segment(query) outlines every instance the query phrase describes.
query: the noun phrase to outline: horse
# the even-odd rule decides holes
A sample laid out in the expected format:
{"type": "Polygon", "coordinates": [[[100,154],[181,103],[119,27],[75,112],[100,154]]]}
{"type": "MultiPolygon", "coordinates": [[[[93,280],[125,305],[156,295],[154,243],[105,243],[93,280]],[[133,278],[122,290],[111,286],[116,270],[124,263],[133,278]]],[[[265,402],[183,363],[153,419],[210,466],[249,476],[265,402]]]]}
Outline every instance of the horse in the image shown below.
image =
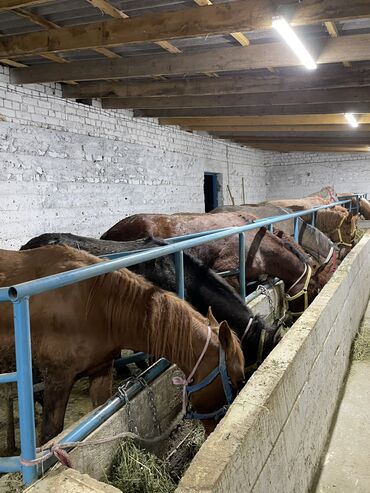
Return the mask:
{"type": "MultiPolygon", "coordinates": [[[[358,218],[343,207],[336,206],[329,209],[321,209],[316,212],[316,227],[325,234],[335,243],[340,247],[343,247],[346,253],[351,250],[356,232],[358,218]]],[[[322,205],[326,205],[331,202],[323,198],[314,196],[301,199],[273,200],[267,203],[278,206],[288,210],[290,212],[295,212],[307,210],[322,205]]],[[[306,216],[301,216],[302,220],[308,223],[311,222],[311,218],[309,214],[306,216]]]]}
{"type": "MultiPolygon", "coordinates": [[[[189,378],[181,381],[184,391],[184,397],[191,392],[190,398],[193,407],[203,421],[207,434],[214,429],[219,418],[244,380],[244,357],[237,337],[225,322],[215,325],[212,317],[208,319],[197,312],[186,302],[156,287],[141,277],[125,269],[117,271],[58,289],[33,296],[30,301],[31,332],[33,364],[40,372],[45,384],[42,429],[42,441],[46,442],[62,431],[66,405],[74,382],[83,376],[91,377],[90,395],[97,406],[111,396],[111,381],[112,361],[115,355],[123,347],[152,354],[156,357],[164,357],[176,365],[187,375],[191,375],[193,386],[189,385],[189,378]],[[197,383],[200,390],[192,392],[197,383]],[[204,381],[212,373],[212,378],[204,381]]],[[[0,250],[0,286],[9,286],[47,276],[97,264],[104,261],[85,252],[68,247],[55,245],[20,252],[0,250]]],[[[15,369],[13,319],[11,306],[7,302],[2,308],[0,338],[0,371],[11,371],[15,369]]]]}
{"type": "MultiPolygon", "coordinates": [[[[333,268],[335,268],[340,254],[339,249],[328,237],[317,228],[297,218],[298,222],[298,243],[313,260],[321,266],[331,261],[333,268]]],[[[237,206],[225,206],[212,210],[210,214],[221,212],[238,212],[239,215],[246,213],[248,218],[251,214],[260,219],[274,216],[285,215],[291,211],[278,206],[266,203],[259,204],[245,204],[237,206]]],[[[273,231],[282,238],[285,235],[290,236],[294,236],[294,219],[289,219],[274,224],[273,231]],[[282,236],[281,232],[285,233],[282,236]]]]}
{"type": "MultiPolygon", "coordinates": [[[[268,275],[274,277],[278,277],[284,281],[292,310],[293,314],[301,314],[327,281],[330,273],[324,269],[312,276],[312,266],[308,265],[298,246],[293,249],[285,244],[281,239],[262,228],[245,232],[246,248],[246,276],[248,280],[257,280],[262,276],[268,275]]],[[[246,219],[234,212],[215,214],[183,214],[179,215],[137,214],[122,220],[102,235],[102,239],[124,241],[130,239],[135,239],[135,235],[155,234],[168,237],[180,234],[194,233],[209,229],[215,229],[246,224],[246,219]]],[[[237,237],[232,236],[192,248],[188,251],[198,258],[207,266],[216,271],[233,270],[238,268],[239,246],[237,237]]],[[[237,279],[227,278],[228,282],[236,289],[240,287],[237,279]]],[[[257,217],[250,215],[250,221],[254,221],[257,217]]]]}
{"type": "MultiPolygon", "coordinates": [[[[210,306],[216,320],[226,320],[231,328],[235,331],[242,343],[246,367],[256,369],[259,363],[263,361],[280,340],[280,332],[279,327],[268,326],[260,315],[254,315],[233,288],[222,278],[191,255],[184,253],[184,288],[185,298],[199,313],[206,315],[210,306]],[[262,354],[260,347],[260,340],[263,339],[262,354]]],[[[165,244],[164,240],[149,238],[121,242],[89,238],[66,233],[46,233],[28,241],[20,250],[25,250],[47,245],[61,244],[86,251],[97,256],[113,253],[135,251],[161,246],[165,244]]],[[[130,270],[144,277],[157,286],[167,291],[176,292],[176,278],[175,261],[173,255],[168,255],[149,261],[128,267],[130,270]]]]}

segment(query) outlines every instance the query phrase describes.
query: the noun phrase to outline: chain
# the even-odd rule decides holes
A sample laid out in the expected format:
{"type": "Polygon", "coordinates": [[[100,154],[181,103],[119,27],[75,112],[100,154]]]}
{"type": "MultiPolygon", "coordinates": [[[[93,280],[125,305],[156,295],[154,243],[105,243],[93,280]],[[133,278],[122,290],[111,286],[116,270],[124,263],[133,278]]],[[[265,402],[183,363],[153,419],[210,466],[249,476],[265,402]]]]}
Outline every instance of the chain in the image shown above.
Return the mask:
{"type": "Polygon", "coordinates": [[[157,407],[155,403],[155,398],[154,393],[152,389],[147,383],[144,379],[140,377],[131,377],[126,380],[122,385],[118,387],[118,392],[120,396],[124,398],[126,404],[125,406],[128,422],[128,428],[130,432],[138,433],[137,427],[131,413],[131,403],[128,397],[127,393],[130,387],[135,383],[140,383],[143,388],[146,388],[147,391],[149,407],[151,411],[154,429],[158,435],[162,434],[162,431],[159,418],[158,417],[158,412],[157,407]]]}
{"type": "MultiPolygon", "coordinates": [[[[258,285],[260,286],[257,286],[257,291],[260,291],[262,295],[266,297],[270,307],[274,322],[277,322],[277,326],[283,326],[285,329],[286,325],[285,323],[286,317],[286,313],[284,313],[282,317],[278,319],[276,312],[273,300],[268,290],[269,289],[262,285],[258,285]]],[[[270,286],[273,290],[274,289],[274,285],[270,280],[269,282],[270,286]]]]}

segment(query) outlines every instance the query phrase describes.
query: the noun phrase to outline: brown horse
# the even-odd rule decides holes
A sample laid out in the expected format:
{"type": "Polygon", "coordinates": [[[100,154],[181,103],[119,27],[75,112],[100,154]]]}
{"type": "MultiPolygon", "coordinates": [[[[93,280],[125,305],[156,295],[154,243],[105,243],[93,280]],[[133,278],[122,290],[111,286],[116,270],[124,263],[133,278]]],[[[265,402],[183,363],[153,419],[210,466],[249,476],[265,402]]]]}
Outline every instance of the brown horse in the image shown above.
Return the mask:
{"type": "MultiPolygon", "coordinates": [[[[340,247],[344,247],[348,251],[352,248],[357,226],[358,218],[342,206],[337,206],[332,208],[317,211],[316,216],[316,227],[325,234],[335,243],[340,247]]],[[[293,212],[304,211],[320,205],[327,205],[331,201],[318,197],[307,197],[302,199],[291,199],[270,201],[269,203],[283,208],[293,212]]],[[[311,216],[302,216],[302,221],[311,222],[311,216]]]]}
{"type": "MultiPolygon", "coordinates": [[[[318,228],[314,227],[298,218],[298,222],[299,234],[298,243],[306,253],[310,255],[314,261],[321,265],[331,262],[334,267],[340,249],[323,233],[318,228]]],[[[290,212],[286,209],[267,203],[259,204],[245,204],[237,206],[224,206],[211,211],[211,214],[219,212],[236,212],[242,216],[246,213],[246,217],[255,216],[259,219],[282,215],[283,216],[290,212]]],[[[282,238],[281,231],[288,237],[294,235],[294,219],[289,219],[274,224],[274,232],[282,238]]]]}
{"type": "MultiPolygon", "coordinates": [[[[220,355],[224,351],[227,369],[233,388],[237,389],[244,377],[244,358],[238,340],[224,321],[216,328],[214,318],[209,320],[198,313],[189,305],[175,296],[156,287],[141,277],[123,268],[118,271],[32,297],[30,303],[33,363],[40,372],[45,384],[42,441],[47,441],[62,430],[66,405],[74,382],[82,376],[89,376],[91,380],[90,394],[95,405],[103,404],[111,394],[111,380],[112,360],[122,347],[145,352],[157,357],[162,356],[175,363],[188,375],[193,370],[208,340],[208,347],[193,377],[193,384],[201,382],[211,371],[218,367],[220,355]]],[[[66,271],[95,264],[103,261],[87,253],[63,246],[49,246],[21,252],[0,250],[0,286],[7,286],[66,271]]],[[[14,341],[12,311],[7,302],[1,307],[0,332],[0,371],[14,371],[14,341]]],[[[211,413],[226,404],[223,382],[218,374],[212,382],[191,396],[192,404],[195,410],[202,413],[211,413]]],[[[207,432],[211,431],[216,425],[214,420],[204,421],[207,432]]]]}
{"type": "MultiPolygon", "coordinates": [[[[291,298],[299,295],[297,299],[291,300],[291,308],[297,313],[303,310],[328,280],[329,272],[325,269],[315,276],[311,276],[311,266],[307,267],[307,260],[297,245],[288,244],[269,232],[264,228],[245,232],[246,246],[246,276],[248,280],[256,280],[266,275],[282,278],[291,298]]],[[[121,241],[131,240],[152,234],[164,237],[168,237],[233,226],[239,226],[247,223],[247,216],[229,212],[217,214],[183,214],[179,215],[139,214],[123,219],[104,234],[101,239],[121,241]]],[[[239,253],[238,240],[237,236],[232,236],[195,247],[189,250],[191,254],[198,258],[206,265],[217,272],[237,269],[239,253]]],[[[227,278],[228,282],[236,289],[240,286],[236,279],[227,278]]],[[[252,221],[256,218],[252,215],[248,218],[252,221]]]]}

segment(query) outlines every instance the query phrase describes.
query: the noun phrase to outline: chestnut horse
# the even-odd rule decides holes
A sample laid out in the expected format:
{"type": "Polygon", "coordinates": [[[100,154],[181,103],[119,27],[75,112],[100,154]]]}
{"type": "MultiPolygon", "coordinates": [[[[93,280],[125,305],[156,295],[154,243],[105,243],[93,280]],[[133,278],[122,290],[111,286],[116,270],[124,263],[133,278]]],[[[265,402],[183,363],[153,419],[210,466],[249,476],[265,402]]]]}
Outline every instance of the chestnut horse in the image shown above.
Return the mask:
{"type": "MultiPolygon", "coordinates": [[[[226,320],[242,341],[242,346],[246,367],[255,369],[261,361],[265,359],[279,341],[280,335],[279,327],[269,327],[261,316],[254,315],[231,286],[222,278],[191,255],[184,253],[184,283],[185,299],[199,312],[206,316],[210,306],[217,320],[226,320]],[[262,353],[260,346],[261,338],[263,342],[262,353]],[[245,332],[247,325],[249,328],[246,335],[245,332]]],[[[162,240],[147,238],[134,241],[121,242],[95,239],[66,233],[46,233],[28,241],[20,250],[29,249],[55,244],[60,244],[83,250],[97,256],[106,254],[133,251],[158,247],[165,244],[162,240]]],[[[128,267],[132,271],[141,275],[157,286],[168,291],[176,292],[176,277],[175,260],[173,255],[166,255],[153,260],[128,267]]]]}
{"type": "MultiPolygon", "coordinates": [[[[327,281],[329,272],[325,270],[312,277],[312,267],[307,262],[298,245],[287,244],[264,228],[245,232],[246,246],[246,276],[248,280],[257,280],[261,277],[267,275],[280,278],[284,281],[290,299],[291,307],[294,313],[301,313],[308,305],[327,281]]],[[[193,233],[202,231],[246,224],[246,216],[242,217],[237,213],[230,212],[215,214],[176,214],[172,215],[150,214],[138,214],[122,220],[103,234],[102,239],[123,241],[150,234],[167,237],[193,233]]],[[[239,253],[238,237],[231,236],[226,238],[192,248],[188,251],[199,259],[206,265],[217,272],[237,269],[239,253]]],[[[239,286],[238,280],[229,278],[228,282],[237,290],[239,286]]],[[[255,216],[250,215],[250,221],[254,220],[255,216]]]]}
{"type": "MultiPolygon", "coordinates": [[[[339,253],[339,249],[323,232],[298,218],[299,237],[298,242],[303,249],[308,254],[321,266],[329,262],[334,266],[339,253]]],[[[212,210],[211,214],[219,212],[236,212],[240,215],[246,214],[248,219],[251,214],[261,219],[281,215],[283,216],[290,212],[287,209],[266,203],[261,204],[247,204],[236,206],[225,206],[212,210]]],[[[288,236],[294,236],[294,219],[289,219],[274,224],[274,233],[281,235],[281,231],[288,236]]]]}
{"type": "MultiPolygon", "coordinates": [[[[176,364],[188,375],[194,371],[193,384],[200,384],[201,390],[190,394],[193,408],[207,417],[207,413],[220,415],[219,411],[228,403],[231,390],[224,378],[224,371],[220,377],[221,360],[226,360],[226,369],[235,392],[244,378],[244,359],[238,340],[225,321],[216,327],[213,318],[209,320],[197,312],[189,305],[175,296],[156,287],[141,277],[125,269],[121,270],[32,297],[30,303],[32,349],[33,363],[40,372],[45,384],[42,432],[42,440],[46,442],[62,430],[66,405],[74,382],[83,375],[92,377],[90,392],[96,405],[102,404],[111,394],[111,371],[113,358],[123,347],[163,357],[176,364]],[[215,378],[206,386],[202,380],[216,368],[215,378]],[[96,395],[97,387],[101,393],[96,395]]],[[[63,246],[50,246],[21,252],[0,250],[0,286],[8,286],[98,263],[103,261],[85,252],[63,246]]],[[[7,302],[1,307],[0,332],[0,371],[14,371],[14,339],[12,309],[7,302]]],[[[215,420],[205,419],[205,429],[209,432],[216,426],[215,420]]],[[[188,383],[184,381],[184,387],[187,391],[188,383]]]]}

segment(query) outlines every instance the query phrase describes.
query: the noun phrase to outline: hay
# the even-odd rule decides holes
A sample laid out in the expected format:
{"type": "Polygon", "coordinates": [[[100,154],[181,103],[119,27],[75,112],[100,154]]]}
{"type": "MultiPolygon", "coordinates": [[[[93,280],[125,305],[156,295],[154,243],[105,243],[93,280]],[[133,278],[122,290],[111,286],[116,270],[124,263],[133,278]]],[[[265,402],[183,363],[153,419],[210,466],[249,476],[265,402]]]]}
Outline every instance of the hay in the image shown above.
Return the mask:
{"type": "Polygon", "coordinates": [[[23,484],[22,477],[21,473],[9,473],[0,478],[0,493],[20,493],[24,491],[25,487],[23,484]]]}
{"type": "Polygon", "coordinates": [[[358,361],[366,360],[370,360],[370,329],[365,329],[360,331],[357,336],[354,342],[353,349],[353,360],[358,361]]]}
{"type": "Polygon", "coordinates": [[[353,242],[354,246],[361,240],[365,233],[365,230],[358,228],[357,227],[354,237],[353,242]]]}
{"type": "Polygon", "coordinates": [[[175,491],[176,485],[168,472],[164,463],[154,455],[139,448],[135,444],[133,440],[128,440],[120,446],[120,450],[115,459],[113,464],[109,483],[122,491],[126,493],[171,493],[175,491]]]}
{"type": "Polygon", "coordinates": [[[127,440],[121,446],[113,462],[109,477],[105,481],[126,493],[173,493],[187,468],[204,441],[204,429],[199,423],[191,422],[184,422],[171,436],[166,446],[166,451],[161,454],[162,459],[151,453],[138,447],[133,440],[127,440]]]}

